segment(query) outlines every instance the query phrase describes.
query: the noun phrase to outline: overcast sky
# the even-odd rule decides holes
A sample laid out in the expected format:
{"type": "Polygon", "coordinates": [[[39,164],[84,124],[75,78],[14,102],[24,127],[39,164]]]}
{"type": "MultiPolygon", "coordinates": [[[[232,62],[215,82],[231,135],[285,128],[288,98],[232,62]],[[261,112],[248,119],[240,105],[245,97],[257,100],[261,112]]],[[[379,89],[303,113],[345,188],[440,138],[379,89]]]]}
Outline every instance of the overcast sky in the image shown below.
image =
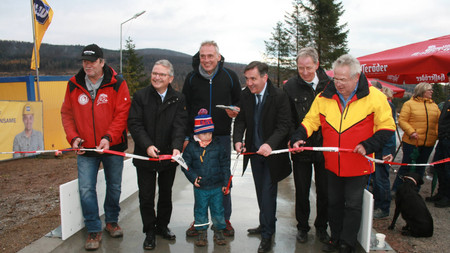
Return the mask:
{"type": "MultiPolygon", "coordinates": [[[[285,12],[292,12],[292,0],[189,0],[78,0],[74,1],[62,0],[47,0],[54,12],[53,20],[44,37],[43,43],[62,45],[86,45],[94,42],[105,49],[120,49],[120,24],[145,9],[145,14],[122,25],[123,48],[127,37],[131,37],[137,48],[162,48],[178,51],[192,55],[198,51],[199,44],[205,40],[214,40],[218,43],[222,54],[228,62],[248,63],[253,60],[262,60],[265,49],[264,40],[269,40],[277,21],[284,21],[285,12]]],[[[351,54],[357,57],[424,40],[450,34],[450,0],[343,0],[344,13],[340,21],[347,24],[348,34],[348,46],[351,54]]],[[[0,0],[0,39],[32,42],[31,9],[30,0],[0,0]]]]}

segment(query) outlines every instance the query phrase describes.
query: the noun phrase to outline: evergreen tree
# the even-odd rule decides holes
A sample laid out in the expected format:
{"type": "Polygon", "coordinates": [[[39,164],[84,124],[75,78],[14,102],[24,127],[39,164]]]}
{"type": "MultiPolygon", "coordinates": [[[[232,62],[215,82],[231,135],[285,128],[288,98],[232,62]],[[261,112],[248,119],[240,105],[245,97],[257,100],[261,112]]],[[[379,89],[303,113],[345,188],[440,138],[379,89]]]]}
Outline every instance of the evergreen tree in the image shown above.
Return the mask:
{"type": "Polygon", "coordinates": [[[288,31],[293,37],[293,44],[297,46],[292,54],[296,54],[301,47],[310,46],[314,47],[318,51],[320,64],[329,70],[333,61],[340,56],[348,52],[347,45],[347,38],[348,30],[345,31],[347,24],[339,25],[339,20],[344,12],[342,2],[335,3],[335,0],[293,0],[293,11],[285,16],[285,21],[288,26],[288,31]]]}
{"type": "Polygon", "coordinates": [[[294,0],[292,4],[293,10],[291,13],[286,12],[285,17],[285,22],[287,26],[286,30],[290,35],[292,39],[292,43],[293,45],[291,53],[292,59],[292,67],[296,69],[296,64],[295,60],[298,52],[301,48],[309,46],[313,46],[312,41],[312,35],[310,31],[308,23],[306,19],[305,15],[302,14],[302,10],[300,7],[301,0],[294,0]]]}
{"type": "Polygon", "coordinates": [[[440,104],[441,102],[445,102],[446,98],[447,95],[445,91],[445,87],[442,85],[438,83],[433,83],[435,84],[432,84],[433,93],[432,97],[433,101],[437,104],[440,104]]]}
{"type": "Polygon", "coordinates": [[[286,75],[284,72],[290,68],[290,62],[291,50],[292,46],[290,42],[291,38],[290,34],[286,30],[282,22],[278,22],[272,33],[272,37],[269,41],[265,41],[266,51],[266,56],[268,61],[274,65],[276,65],[276,77],[274,81],[279,87],[281,81],[286,75]]]}
{"type": "Polygon", "coordinates": [[[150,81],[145,79],[145,75],[143,61],[143,56],[138,56],[135,50],[135,44],[133,44],[133,41],[130,37],[126,40],[125,63],[123,76],[127,83],[131,97],[139,89],[145,87],[150,81]]]}

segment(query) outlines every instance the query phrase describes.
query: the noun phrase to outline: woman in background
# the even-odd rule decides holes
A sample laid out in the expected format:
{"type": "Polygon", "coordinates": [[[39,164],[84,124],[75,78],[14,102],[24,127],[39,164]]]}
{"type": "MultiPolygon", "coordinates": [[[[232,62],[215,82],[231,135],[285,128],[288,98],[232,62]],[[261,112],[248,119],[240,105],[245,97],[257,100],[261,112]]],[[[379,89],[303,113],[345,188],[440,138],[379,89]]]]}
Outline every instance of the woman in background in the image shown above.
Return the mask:
{"type": "MultiPolygon", "coordinates": [[[[440,114],[440,111],[436,103],[433,102],[432,98],[433,90],[431,84],[422,82],[415,87],[413,96],[409,101],[405,102],[401,110],[398,121],[400,127],[404,132],[402,139],[402,146],[403,156],[402,163],[411,163],[415,157],[415,164],[427,163],[429,157],[434,147],[438,134],[438,122],[440,114]],[[417,148],[418,153],[413,151],[417,148]]],[[[413,167],[407,166],[401,166],[396,177],[392,187],[393,194],[395,193],[399,185],[403,182],[401,178],[406,172],[413,170],[413,167]]],[[[425,167],[421,166],[415,166],[415,172],[417,173],[423,178],[425,167]]]]}

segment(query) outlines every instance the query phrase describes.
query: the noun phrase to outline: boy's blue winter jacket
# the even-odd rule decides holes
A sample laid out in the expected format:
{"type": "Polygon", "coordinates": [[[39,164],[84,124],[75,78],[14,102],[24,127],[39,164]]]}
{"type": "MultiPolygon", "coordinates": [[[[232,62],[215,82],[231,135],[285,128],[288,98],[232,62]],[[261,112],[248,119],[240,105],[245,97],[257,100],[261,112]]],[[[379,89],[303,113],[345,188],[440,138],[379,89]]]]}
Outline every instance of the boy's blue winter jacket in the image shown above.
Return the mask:
{"type": "Polygon", "coordinates": [[[212,189],[220,187],[226,187],[230,176],[230,159],[225,149],[220,144],[220,139],[214,138],[210,144],[205,148],[200,147],[199,143],[192,138],[183,153],[183,157],[188,166],[189,170],[187,170],[181,167],[187,178],[193,184],[198,176],[202,177],[200,184],[200,189],[212,189]]]}

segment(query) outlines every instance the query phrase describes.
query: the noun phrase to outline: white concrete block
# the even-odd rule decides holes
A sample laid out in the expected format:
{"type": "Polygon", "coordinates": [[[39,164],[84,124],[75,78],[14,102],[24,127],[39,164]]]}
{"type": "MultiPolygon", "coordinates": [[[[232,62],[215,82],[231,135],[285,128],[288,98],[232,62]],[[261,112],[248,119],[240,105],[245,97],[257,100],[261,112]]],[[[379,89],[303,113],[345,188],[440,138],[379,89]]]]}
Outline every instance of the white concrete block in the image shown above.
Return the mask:
{"type": "MultiPolygon", "coordinates": [[[[73,181],[60,185],[60,199],[61,221],[61,226],[62,240],[65,240],[80,230],[85,226],[81,208],[78,186],[78,179],[73,180],[73,181]]],[[[129,159],[124,162],[124,167],[122,177],[122,189],[120,203],[138,190],[137,181],[136,169],[132,163],[132,159],[129,159]]],[[[104,214],[103,204],[105,199],[106,191],[106,184],[103,170],[99,170],[97,180],[97,196],[100,216],[104,214]]]]}
{"type": "Polygon", "coordinates": [[[363,200],[363,204],[361,222],[360,230],[358,234],[358,241],[365,251],[368,252],[370,251],[370,243],[373,219],[373,211],[374,201],[372,193],[370,193],[366,188],[364,191],[363,200]]]}

